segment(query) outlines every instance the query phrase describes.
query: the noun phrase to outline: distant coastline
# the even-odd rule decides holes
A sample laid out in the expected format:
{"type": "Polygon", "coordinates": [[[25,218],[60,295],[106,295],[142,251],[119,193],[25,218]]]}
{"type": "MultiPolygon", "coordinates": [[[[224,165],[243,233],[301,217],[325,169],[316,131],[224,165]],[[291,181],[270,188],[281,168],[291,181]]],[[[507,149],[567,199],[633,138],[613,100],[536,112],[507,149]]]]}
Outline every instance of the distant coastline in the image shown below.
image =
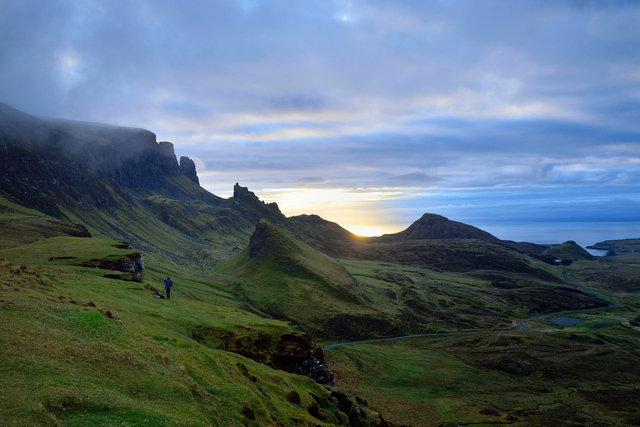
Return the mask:
{"type": "Polygon", "coordinates": [[[473,222],[467,221],[475,226],[487,231],[499,238],[505,240],[524,241],[541,244],[558,244],[568,240],[574,240],[584,248],[606,240],[640,238],[640,221],[626,222],[516,222],[493,223],[473,222]]]}

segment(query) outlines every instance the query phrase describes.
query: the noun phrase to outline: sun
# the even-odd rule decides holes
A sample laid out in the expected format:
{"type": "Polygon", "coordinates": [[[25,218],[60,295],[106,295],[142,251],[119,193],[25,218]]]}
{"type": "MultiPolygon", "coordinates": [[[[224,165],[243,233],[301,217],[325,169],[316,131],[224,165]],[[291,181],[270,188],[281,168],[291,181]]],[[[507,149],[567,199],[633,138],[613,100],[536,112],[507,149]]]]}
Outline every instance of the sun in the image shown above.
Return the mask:
{"type": "Polygon", "coordinates": [[[371,226],[344,226],[347,230],[359,236],[365,237],[369,237],[380,236],[388,232],[389,231],[381,227],[371,226]]]}

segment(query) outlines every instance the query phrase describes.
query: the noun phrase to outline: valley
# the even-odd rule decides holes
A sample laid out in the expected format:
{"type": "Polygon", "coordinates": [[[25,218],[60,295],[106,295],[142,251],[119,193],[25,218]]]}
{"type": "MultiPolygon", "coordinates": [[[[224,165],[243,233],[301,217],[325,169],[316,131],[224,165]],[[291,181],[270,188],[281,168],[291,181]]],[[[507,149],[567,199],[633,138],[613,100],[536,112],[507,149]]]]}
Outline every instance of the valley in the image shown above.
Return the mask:
{"type": "Polygon", "coordinates": [[[171,142],[157,142],[150,131],[76,122],[39,119],[0,104],[0,356],[4,362],[0,368],[0,417],[10,425],[355,425],[557,424],[632,425],[640,422],[633,403],[640,394],[640,281],[640,257],[628,241],[603,242],[619,255],[594,258],[572,241],[551,247],[523,242],[504,241],[482,230],[433,214],[425,214],[401,233],[363,238],[315,215],[284,216],[275,203],[265,203],[246,187],[235,184],[232,198],[219,198],[200,186],[193,160],[175,157],[171,142]],[[163,298],[163,280],[169,275],[175,284],[170,301],[163,298]],[[549,320],[560,315],[583,320],[575,325],[558,325],[549,320]],[[374,340],[410,335],[402,340],[374,340]]]}

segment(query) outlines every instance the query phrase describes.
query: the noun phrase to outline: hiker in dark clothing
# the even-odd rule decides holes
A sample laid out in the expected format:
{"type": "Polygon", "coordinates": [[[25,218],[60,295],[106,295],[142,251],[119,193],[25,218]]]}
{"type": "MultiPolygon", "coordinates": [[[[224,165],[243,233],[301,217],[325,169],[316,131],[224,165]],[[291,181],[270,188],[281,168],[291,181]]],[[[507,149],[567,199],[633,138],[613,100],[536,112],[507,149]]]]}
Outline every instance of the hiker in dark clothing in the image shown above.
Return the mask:
{"type": "Polygon", "coordinates": [[[168,299],[170,299],[170,296],[171,288],[173,284],[168,275],[166,279],[164,282],[165,283],[166,297],[168,299]]]}

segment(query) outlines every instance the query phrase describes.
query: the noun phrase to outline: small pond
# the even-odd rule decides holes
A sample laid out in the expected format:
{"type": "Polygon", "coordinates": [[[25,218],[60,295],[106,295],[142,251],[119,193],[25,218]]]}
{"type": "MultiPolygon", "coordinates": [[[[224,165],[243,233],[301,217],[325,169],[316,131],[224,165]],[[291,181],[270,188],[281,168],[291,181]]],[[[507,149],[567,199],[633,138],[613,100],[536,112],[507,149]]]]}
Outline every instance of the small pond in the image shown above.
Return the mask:
{"type": "Polygon", "coordinates": [[[571,317],[564,316],[560,316],[551,319],[551,322],[557,325],[565,326],[569,326],[578,324],[585,321],[587,319],[571,317]]]}

